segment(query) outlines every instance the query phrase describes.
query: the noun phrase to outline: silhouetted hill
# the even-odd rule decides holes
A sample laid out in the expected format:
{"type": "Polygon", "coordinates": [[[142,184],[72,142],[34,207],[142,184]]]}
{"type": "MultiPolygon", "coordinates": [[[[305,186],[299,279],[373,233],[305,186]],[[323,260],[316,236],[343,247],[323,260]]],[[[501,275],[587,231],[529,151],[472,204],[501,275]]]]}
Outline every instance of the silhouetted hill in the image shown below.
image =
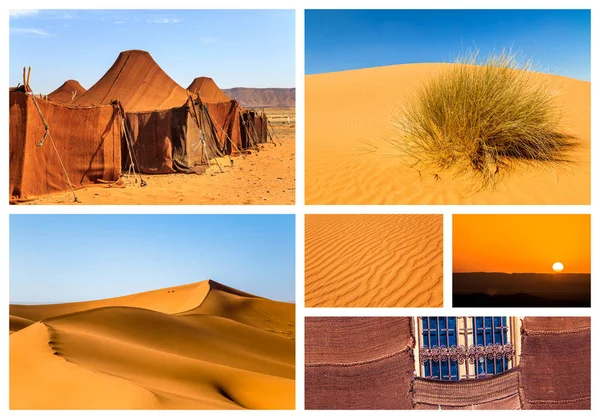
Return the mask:
{"type": "Polygon", "coordinates": [[[590,307],[591,274],[552,274],[518,273],[514,274],[477,272],[475,273],[453,273],[453,297],[462,305],[454,305],[465,307],[506,307],[510,306],[519,307],[590,307]],[[481,301],[471,301],[476,298],[481,301]]]}
{"type": "Polygon", "coordinates": [[[474,294],[453,294],[453,307],[590,307],[590,300],[579,300],[549,299],[522,293],[509,295],[490,295],[479,293],[474,294]]]}
{"type": "Polygon", "coordinates": [[[253,88],[235,87],[237,88],[226,89],[222,89],[226,95],[233,99],[236,98],[242,107],[251,108],[260,108],[264,107],[277,108],[295,108],[295,88],[253,88]]]}

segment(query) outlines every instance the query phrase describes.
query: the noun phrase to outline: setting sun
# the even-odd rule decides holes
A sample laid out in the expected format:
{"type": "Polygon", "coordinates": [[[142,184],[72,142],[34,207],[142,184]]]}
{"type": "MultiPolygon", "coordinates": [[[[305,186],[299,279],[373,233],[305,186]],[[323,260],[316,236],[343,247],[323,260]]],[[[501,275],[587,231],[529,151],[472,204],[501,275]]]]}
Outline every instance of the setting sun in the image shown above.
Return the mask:
{"type": "Polygon", "coordinates": [[[453,272],[550,273],[590,273],[591,254],[590,249],[591,234],[590,215],[584,214],[462,214],[453,216],[453,272]],[[560,265],[560,270],[555,269],[560,265]]]}

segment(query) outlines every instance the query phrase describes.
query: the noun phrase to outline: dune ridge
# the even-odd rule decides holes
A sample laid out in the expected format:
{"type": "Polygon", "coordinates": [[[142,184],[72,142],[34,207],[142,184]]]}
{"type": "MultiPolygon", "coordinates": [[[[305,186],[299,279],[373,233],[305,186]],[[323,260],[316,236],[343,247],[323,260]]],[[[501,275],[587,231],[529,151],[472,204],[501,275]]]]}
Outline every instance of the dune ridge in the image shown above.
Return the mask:
{"type": "Polygon", "coordinates": [[[589,204],[591,192],[590,163],[591,113],[591,83],[559,76],[538,73],[540,80],[547,80],[561,92],[557,104],[564,112],[562,122],[565,133],[576,136],[580,144],[569,156],[575,163],[554,167],[518,167],[494,189],[473,193],[473,184],[468,179],[454,178],[449,173],[441,173],[439,178],[428,177],[406,166],[392,142],[398,138],[398,131],[394,124],[403,106],[422,83],[456,64],[427,63],[397,65],[306,76],[306,133],[305,198],[307,204],[481,204],[485,205],[504,204],[589,204]]]}
{"type": "Polygon", "coordinates": [[[305,278],[305,304],[311,307],[442,307],[442,215],[389,215],[306,215],[305,278]]]}
{"type": "Polygon", "coordinates": [[[10,368],[10,408],[15,409],[240,409],[289,409],[294,407],[295,377],[295,305],[261,298],[209,280],[196,283],[110,299],[89,302],[35,306],[11,305],[10,368]]]}

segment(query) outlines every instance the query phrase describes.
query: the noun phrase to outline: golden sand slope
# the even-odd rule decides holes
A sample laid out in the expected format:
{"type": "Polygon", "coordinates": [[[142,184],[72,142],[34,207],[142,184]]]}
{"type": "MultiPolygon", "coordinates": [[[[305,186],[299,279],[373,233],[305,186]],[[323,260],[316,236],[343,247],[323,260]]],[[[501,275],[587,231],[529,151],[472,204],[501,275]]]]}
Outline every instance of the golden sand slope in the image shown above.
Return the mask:
{"type": "Polygon", "coordinates": [[[441,215],[307,215],[305,223],[305,303],[307,307],[441,307],[443,303],[442,241],[443,233],[441,215]]]}
{"type": "Polygon", "coordinates": [[[11,305],[10,368],[10,408],[15,409],[253,409],[294,409],[295,375],[295,305],[260,298],[211,281],[203,282],[111,299],[80,303],[33,306],[11,305]]]}
{"type": "MultiPolygon", "coordinates": [[[[258,154],[254,152],[245,158],[240,156],[232,157],[234,163],[232,167],[229,158],[218,158],[224,173],[220,172],[213,159],[212,167],[201,175],[187,174],[143,175],[148,185],[142,189],[131,179],[124,179],[126,187],[93,186],[76,191],[79,201],[86,205],[151,205],[155,204],[168,205],[290,205],[295,203],[295,131],[293,127],[280,126],[275,127],[277,139],[275,146],[269,141],[258,154]]],[[[73,204],[73,197],[71,193],[64,193],[46,197],[24,203],[29,205],[52,204],[73,204]]]]}
{"type": "Polygon", "coordinates": [[[523,168],[502,181],[495,191],[486,191],[474,194],[468,179],[452,180],[442,175],[442,180],[437,182],[431,178],[421,179],[417,172],[402,165],[396,149],[388,142],[396,136],[392,121],[399,116],[399,110],[404,103],[424,81],[454,64],[408,64],[306,76],[306,137],[305,196],[307,204],[590,204],[590,83],[562,77],[539,74],[540,79],[547,78],[562,92],[559,102],[564,110],[563,123],[566,132],[577,135],[583,146],[571,156],[577,163],[557,170],[523,168]]]}

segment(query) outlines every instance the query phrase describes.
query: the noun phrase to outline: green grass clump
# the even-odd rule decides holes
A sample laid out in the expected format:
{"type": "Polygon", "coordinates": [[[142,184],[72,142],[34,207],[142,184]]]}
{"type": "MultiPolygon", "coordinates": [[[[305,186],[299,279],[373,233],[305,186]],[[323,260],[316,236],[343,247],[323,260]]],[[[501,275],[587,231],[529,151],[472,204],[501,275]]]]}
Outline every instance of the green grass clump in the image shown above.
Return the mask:
{"type": "Polygon", "coordinates": [[[400,133],[393,143],[401,152],[410,166],[422,172],[433,174],[436,179],[441,178],[444,172],[451,172],[455,175],[468,175],[473,177],[473,186],[478,190],[492,188],[519,163],[541,164],[564,163],[569,162],[567,154],[577,143],[575,138],[562,132],[559,127],[561,113],[556,104],[557,91],[546,80],[534,71],[532,62],[521,60],[517,54],[504,51],[481,60],[476,52],[460,58],[456,64],[442,71],[434,78],[426,82],[407,105],[397,123],[400,133]]]}

